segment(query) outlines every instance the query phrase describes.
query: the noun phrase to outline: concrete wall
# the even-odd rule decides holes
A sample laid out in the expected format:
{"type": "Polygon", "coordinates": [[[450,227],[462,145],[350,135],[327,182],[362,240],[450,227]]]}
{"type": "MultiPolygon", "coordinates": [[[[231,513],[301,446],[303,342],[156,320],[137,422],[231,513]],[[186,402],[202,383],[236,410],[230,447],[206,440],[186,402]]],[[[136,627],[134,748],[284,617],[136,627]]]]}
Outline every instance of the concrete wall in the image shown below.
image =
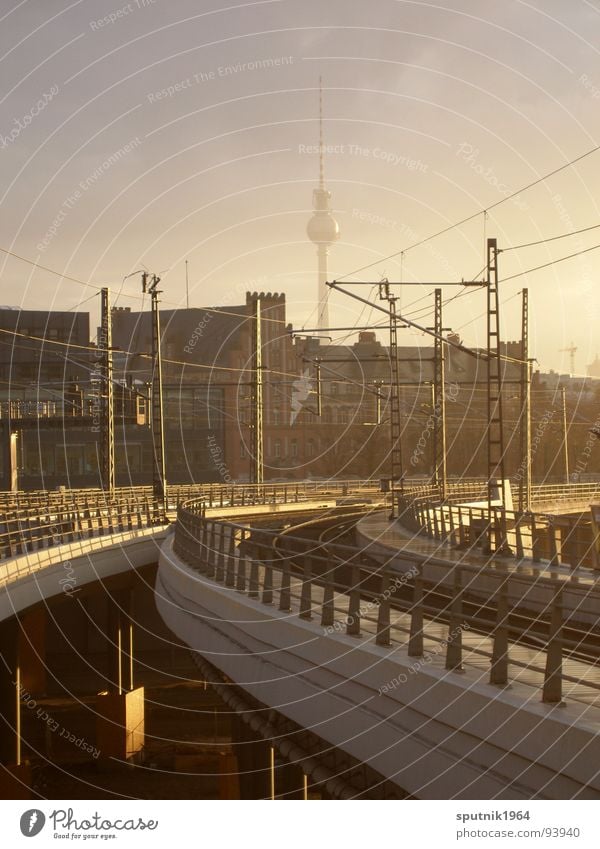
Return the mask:
{"type": "Polygon", "coordinates": [[[300,620],[296,615],[284,613],[204,578],[186,566],[173,553],[170,539],[162,547],[156,589],[157,607],[171,631],[254,696],[365,763],[418,798],[512,799],[523,798],[599,798],[600,778],[596,773],[600,752],[598,712],[587,718],[583,706],[558,708],[527,700],[520,688],[500,689],[484,684],[473,669],[459,675],[425,667],[416,674],[409,673],[413,661],[403,649],[390,650],[340,633],[326,635],[318,623],[300,620]],[[403,685],[382,693],[382,684],[405,673],[407,680],[403,685]]]}

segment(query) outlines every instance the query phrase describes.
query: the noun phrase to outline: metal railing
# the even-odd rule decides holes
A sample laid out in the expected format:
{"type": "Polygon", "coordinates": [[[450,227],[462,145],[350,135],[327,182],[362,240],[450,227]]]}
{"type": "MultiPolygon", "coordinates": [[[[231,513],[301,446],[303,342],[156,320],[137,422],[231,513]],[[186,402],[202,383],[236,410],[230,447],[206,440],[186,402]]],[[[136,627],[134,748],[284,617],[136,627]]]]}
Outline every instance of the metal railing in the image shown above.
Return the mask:
{"type": "MultiPolygon", "coordinates": [[[[591,526],[582,521],[575,527],[567,527],[555,517],[511,513],[495,507],[490,524],[485,508],[460,506],[460,501],[475,501],[485,496],[485,482],[478,480],[449,482],[447,502],[440,504],[438,488],[422,483],[404,491],[400,504],[401,522],[412,531],[449,544],[465,548],[481,546],[486,538],[495,539],[495,547],[510,549],[516,556],[582,565],[592,565],[591,526]]],[[[103,489],[91,489],[0,493],[0,560],[70,541],[160,523],[160,515],[150,486],[118,487],[110,500],[103,489]]],[[[281,483],[248,484],[198,484],[169,486],[169,512],[174,513],[183,502],[192,510],[250,507],[256,505],[301,503],[312,498],[340,499],[349,496],[374,497],[379,491],[379,480],[330,480],[281,483]]],[[[557,490],[583,497],[593,496],[600,484],[577,484],[570,487],[536,487],[536,496],[555,499],[557,490]]]]}
{"type": "MultiPolygon", "coordinates": [[[[398,497],[399,523],[411,532],[459,549],[481,550],[487,553],[495,552],[519,558],[528,558],[535,562],[546,560],[552,565],[566,565],[576,568],[582,566],[598,568],[595,555],[594,534],[590,516],[585,514],[571,517],[549,515],[542,512],[523,512],[506,510],[502,505],[493,506],[490,514],[486,505],[468,505],[460,502],[483,500],[481,489],[478,496],[473,488],[467,494],[451,487],[444,502],[435,486],[416,492],[412,490],[398,497]]],[[[587,503],[600,496],[600,484],[575,484],[560,486],[535,486],[535,500],[540,504],[560,503],[560,499],[570,503],[587,503]]]]}
{"type": "Polygon", "coordinates": [[[69,543],[162,525],[157,503],[149,498],[129,499],[125,498],[108,504],[91,500],[77,505],[50,507],[42,512],[38,507],[17,513],[5,512],[0,519],[0,561],[69,543]]]}
{"type": "MultiPolygon", "coordinates": [[[[151,487],[124,487],[116,489],[113,499],[108,499],[105,492],[100,489],[46,491],[27,493],[2,493],[0,500],[0,560],[82,539],[164,524],[158,504],[154,499],[151,487]]],[[[242,509],[256,505],[300,503],[315,498],[342,498],[347,495],[372,495],[378,491],[378,484],[367,481],[344,481],[322,482],[313,481],[286,484],[238,485],[221,485],[211,484],[170,486],[168,510],[174,514],[179,504],[193,499],[202,509],[237,508],[242,509]]]]}
{"type": "MultiPolygon", "coordinates": [[[[377,493],[380,488],[379,481],[332,480],[328,481],[309,481],[282,483],[246,484],[222,484],[206,483],[169,485],[168,490],[169,509],[176,510],[179,503],[195,498],[202,498],[207,508],[274,503],[291,503],[302,500],[312,495],[338,497],[377,493]]],[[[99,488],[75,489],[62,488],[57,490],[40,490],[36,491],[0,492],[0,514],[7,510],[22,510],[49,507],[84,505],[93,500],[99,503],[110,504],[111,500],[106,492],[99,488]]],[[[134,486],[130,487],[119,487],[115,490],[113,501],[117,502],[126,499],[153,499],[152,486],[134,486]]]]}
{"type": "Polygon", "coordinates": [[[427,600],[440,594],[440,581],[425,580],[421,566],[416,565],[410,573],[399,573],[388,565],[379,563],[354,547],[328,543],[324,545],[308,539],[271,530],[205,518],[200,504],[179,506],[173,545],[174,554],[200,575],[285,612],[293,612],[306,621],[316,619],[326,635],[343,629],[347,635],[361,636],[361,624],[369,623],[374,636],[362,635],[382,648],[404,641],[410,658],[424,657],[424,638],[443,643],[445,670],[462,670],[464,655],[462,635],[468,628],[485,629],[491,634],[492,647],[489,652],[476,645],[469,648],[470,654],[490,659],[489,682],[501,686],[508,684],[510,667],[535,673],[541,682],[542,700],[548,703],[562,702],[564,682],[600,690],[600,684],[567,674],[563,668],[564,631],[571,614],[563,615],[564,582],[547,578],[537,579],[536,587],[545,586],[550,599],[548,617],[537,616],[525,630],[530,639],[535,624],[536,650],[545,652],[545,665],[540,666],[511,658],[511,646],[516,640],[508,628],[512,611],[509,605],[510,585],[517,575],[491,570],[486,574],[495,583],[488,600],[495,611],[495,621],[483,620],[480,599],[475,607],[477,614],[468,613],[465,607],[476,568],[454,567],[451,584],[442,588],[448,593],[447,603],[441,612],[448,624],[448,636],[441,638],[427,634],[425,620],[432,617],[427,600]],[[392,622],[391,611],[400,602],[399,587],[411,597],[403,609],[410,621],[407,628],[392,622]]]}

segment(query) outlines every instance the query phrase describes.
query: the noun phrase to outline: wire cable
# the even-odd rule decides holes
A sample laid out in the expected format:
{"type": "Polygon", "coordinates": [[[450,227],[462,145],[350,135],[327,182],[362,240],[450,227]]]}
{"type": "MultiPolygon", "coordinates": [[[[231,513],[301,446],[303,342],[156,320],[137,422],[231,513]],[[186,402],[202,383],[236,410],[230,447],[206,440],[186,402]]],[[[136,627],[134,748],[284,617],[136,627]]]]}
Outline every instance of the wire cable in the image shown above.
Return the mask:
{"type": "Polygon", "coordinates": [[[475,219],[480,215],[485,215],[491,210],[536,186],[553,176],[572,166],[600,150],[600,144],[556,168],[516,191],[502,198],[482,209],[408,246],[389,255],[349,272],[342,277],[336,278],[335,282],[339,282],[353,275],[373,267],[383,262],[393,259],[401,254],[420,246],[458,227],[475,219]]]}
{"type": "Polygon", "coordinates": [[[509,276],[501,279],[499,282],[506,282],[534,272],[540,270],[544,269],[572,258],[582,255],[600,248],[600,244],[598,244],[593,246],[557,259],[509,276]]]}
{"type": "Polygon", "coordinates": [[[508,247],[500,249],[497,253],[503,253],[528,247],[540,245],[583,233],[600,228],[600,224],[596,224],[571,232],[562,234],[532,242],[508,247]]]}

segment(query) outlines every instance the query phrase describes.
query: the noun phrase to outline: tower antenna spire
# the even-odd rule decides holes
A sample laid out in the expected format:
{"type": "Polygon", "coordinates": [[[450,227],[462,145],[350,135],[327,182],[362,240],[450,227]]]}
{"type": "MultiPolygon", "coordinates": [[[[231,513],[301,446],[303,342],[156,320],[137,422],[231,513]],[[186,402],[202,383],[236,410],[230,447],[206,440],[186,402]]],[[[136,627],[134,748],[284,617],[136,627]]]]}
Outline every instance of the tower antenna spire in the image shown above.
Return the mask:
{"type": "Polygon", "coordinates": [[[319,187],[322,191],[325,187],[324,168],[324,150],[323,127],[323,97],[322,76],[319,76],[319,187]]]}

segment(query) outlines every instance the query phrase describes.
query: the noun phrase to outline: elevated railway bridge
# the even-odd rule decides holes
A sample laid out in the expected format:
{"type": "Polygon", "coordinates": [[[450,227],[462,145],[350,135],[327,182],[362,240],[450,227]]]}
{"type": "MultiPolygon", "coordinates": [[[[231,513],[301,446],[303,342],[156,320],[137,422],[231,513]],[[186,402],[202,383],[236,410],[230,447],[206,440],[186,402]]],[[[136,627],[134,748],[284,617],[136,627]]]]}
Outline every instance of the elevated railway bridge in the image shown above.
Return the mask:
{"type": "MultiPolygon", "coordinates": [[[[30,765],[21,728],[23,697],[44,689],[44,622],[53,604],[77,593],[102,592],[108,599],[105,618],[94,623],[105,639],[107,657],[96,702],[97,736],[94,744],[101,757],[144,766],[144,669],[134,665],[139,618],[131,603],[132,589],[144,568],[158,564],[152,589],[158,614],[173,636],[190,650],[201,680],[208,681],[239,721],[239,757],[231,769],[248,777],[260,797],[305,796],[310,786],[333,798],[596,798],[600,795],[599,756],[600,703],[597,536],[588,509],[600,497],[600,484],[533,488],[533,512],[515,513],[499,502],[488,511],[486,483],[478,480],[450,484],[444,500],[432,485],[407,486],[399,500],[399,518],[392,521],[377,482],[333,481],[296,484],[172,487],[164,517],[147,488],[118,489],[110,501],[101,490],[0,494],[0,669],[2,793],[9,798],[29,795],[30,765]]],[[[85,654],[86,646],[73,644],[73,653],[85,654]]]]}

